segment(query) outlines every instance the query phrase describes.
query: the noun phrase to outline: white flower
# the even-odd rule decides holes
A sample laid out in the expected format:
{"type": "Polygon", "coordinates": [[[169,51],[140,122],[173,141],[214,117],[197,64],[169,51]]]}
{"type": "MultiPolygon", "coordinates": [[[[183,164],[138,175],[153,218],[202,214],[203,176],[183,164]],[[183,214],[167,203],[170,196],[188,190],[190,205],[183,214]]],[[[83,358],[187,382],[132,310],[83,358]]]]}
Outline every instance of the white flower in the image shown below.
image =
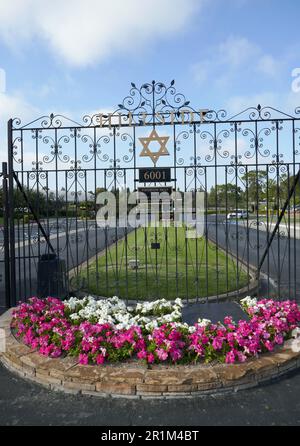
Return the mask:
{"type": "Polygon", "coordinates": [[[291,339],[285,342],[285,346],[288,348],[290,348],[293,352],[298,353],[300,352],[300,339],[299,337],[297,338],[291,339]]]}
{"type": "Polygon", "coordinates": [[[256,298],[252,298],[249,296],[246,297],[240,300],[240,303],[245,306],[248,307],[253,307],[257,305],[257,300],[256,298]]]}
{"type": "Polygon", "coordinates": [[[71,297],[68,301],[64,302],[67,308],[69,308],[71,310],[75,310],[77,305],[80,303],[80,300],[75,297],[71,297]]]}
{"type": "Polygon", "coordinates": [[[129,329],[130,327],[130,325],[126,323],[120,323],[114,326],[119,330],[125,329],[129,329]]]}
{"type": "Polygon", "coordinates": [[[211,320],[203,318],[204,319],[199,318],[198,321],[198,325],[202,327],[205,327],[211,324],[211,320]]]}
{"type": "Polygon", "coordinates": [[[155,320],[152,321],[145,325],[145,329],[149,331],[151,331],[156,328],[158,327],[158,322],[155,320]]]}
{"type": "Polygon", "coordinates": [[[296,339],[300,337],[300,328],[298,327],[296,327],[292,332],[291,334],[292,338],[296,339]]]}
{"type": "Polygon", "coordinates": [[[147,302],[139,303],[135,306],[126,306],[125,302],[116,296],[105,299],[97,299],[92,296],[87,296],[82,299],[72,297],[64,303],[70,311],[70,319],[74,321],[79,319],[93,322],[96,320],[100,324],[104,324],[109,323],[117,328],[124,329],[130,328],[134,325],[138,325],[150,330],[166,323],[179,322],[182,317],[182,300],[177,298],[174,304],[164,299],[156,300],[152,302],[147,302]]]}
{"type": "Polygon", "coordinates": [[[179,298],[178,297],[175,301],[175,304],[181,308],[183,307],[183,303],[181,299],[179,298]]]}

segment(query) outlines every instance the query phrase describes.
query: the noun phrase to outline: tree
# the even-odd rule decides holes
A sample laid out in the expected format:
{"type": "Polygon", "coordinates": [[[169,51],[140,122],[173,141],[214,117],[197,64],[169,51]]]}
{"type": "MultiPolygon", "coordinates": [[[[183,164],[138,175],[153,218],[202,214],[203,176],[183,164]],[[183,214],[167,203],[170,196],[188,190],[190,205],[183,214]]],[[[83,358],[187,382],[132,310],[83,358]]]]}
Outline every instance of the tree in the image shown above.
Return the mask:
{"type": "MultiPolygon", "coordinates": [[[[268,176],[266,171],[260,170],[253,170],[247,172],[244,176],[243,174],[242,181],[244,182],[246,193],[247,200],[249,204],[252,204],[253,210],[257,208],[257,204],[262,201],[265,201],[267,197],[267,184],[268,176]]],[[[270,186],[268,183],[268,190],[270,186]]],[[[270,184],[270,178],[269,181],[270,184]]]]}
{"type": "MultiPolygon", "coordinates": [[[[280,190],[279,194],[281,205],[285,202],[289,195],[294,185],[295,180],[297,176],[293,176],[287,177],[289,176],[285,174],[281,176],[280,186],[280,190]]],[[[291,206],[300,204],[300,186],[299,181],[296,186],[294,194],[292,195],[290,204],[291,206]]]]}
{"type": "Polygon", "coordinates": [[[211,188],[210,192],[208,196],[208,207],[221,207],[229,209],[230,208],[238,208],[242,206],[244,199],[244,193],[241,187],[234,184],[229,183],[227,184],[221,184],[211,188]]]}

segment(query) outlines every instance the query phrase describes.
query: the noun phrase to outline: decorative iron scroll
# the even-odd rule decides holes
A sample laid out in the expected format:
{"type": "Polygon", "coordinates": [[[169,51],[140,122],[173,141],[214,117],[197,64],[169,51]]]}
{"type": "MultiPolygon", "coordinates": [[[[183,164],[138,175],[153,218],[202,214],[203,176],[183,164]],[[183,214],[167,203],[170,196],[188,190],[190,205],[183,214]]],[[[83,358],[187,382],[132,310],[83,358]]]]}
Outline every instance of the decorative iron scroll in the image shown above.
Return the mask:
{"type": "MultiPolygon", "coordinates": [[[[91,115],[86,114],[82,118],[81,122],[79,122],[60,114],[55,114],[45,115],[28,123],[23,125],[20,118],[16,118],[12,120],[12,125],[13,129],[42,129],[77,128],[101,127],[106,128],[126,126],[159,125],[178,123],[225,123],[247,121],[252,122],[256,121],[287,120],[300,120],[300,106],[297,107],[292,115],[269,106],[262,107],[260,104],[256,107],[250,107],[232,116],[228,116],[227,110],[211,110],[204,108],[194,108],[190,105],[190,101],[186,99],[185,95],[176,91],[174,79],[169,85],[154,81],[143,84],[139,87],[135,83],[131,82],[131,88],[127,96],[118,104],[118,108],[112,113],[98,113],[91,115]]],[[[93,151],[97,152],[96,147],[93,151]]]]}

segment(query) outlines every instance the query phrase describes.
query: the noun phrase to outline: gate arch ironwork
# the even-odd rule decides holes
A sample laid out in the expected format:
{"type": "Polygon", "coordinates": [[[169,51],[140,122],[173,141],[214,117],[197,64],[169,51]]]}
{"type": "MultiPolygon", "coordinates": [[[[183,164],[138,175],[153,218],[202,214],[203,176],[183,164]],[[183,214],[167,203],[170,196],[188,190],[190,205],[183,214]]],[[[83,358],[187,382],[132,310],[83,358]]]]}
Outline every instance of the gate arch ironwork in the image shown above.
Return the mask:
{"type": "Polygon", "coordinates": [[[9,243],[9,300],[12,305],[37,293],[37,266],[42,254],[49,253],[51,245],[59,258],[64,260],[68,276],[68,293],[87,292],[102,295],[116,294],[126,299],[153,299],[158,297],[206,300],[213,295],[216,301],[224,297],[238,297],[251,289],[251,277],[258,280],[257,293],[266,296],[299,298],[300,190],[299,181],[300,106],[291,115],[271,107],[250,107],[231,117],[225,110],[196,109],[176,88],[174,80],[168,85],[155,81],[138,86],[132,82],[129,93],[111,114],[86,115],[78,122],[61,115],[43,116],[24,125],[18,117],[8,122],[8,175],[4,175],[8,184],[6,195],[9,219],[3,229],[6,235],[6,258],[9,243]],[[133,191],[148,184],[139,183],[139,168],[153,168],[151,158],[140,157],[143,147],[140,140],[148,136],[154,129],[159,138],[164,137],[168,156],[154,157],[160,168],[170,169],[171,181],[156,182],[153,186],[169,186],[178,191],[202,191],[205,197],[204,232],[203,237],[190,240],[185,237],[185,229],[159,227],[150,230],[121,228],[102,229],[96,225],[97,191],[113,190],[117,197],[121,190],[133,191]]]}

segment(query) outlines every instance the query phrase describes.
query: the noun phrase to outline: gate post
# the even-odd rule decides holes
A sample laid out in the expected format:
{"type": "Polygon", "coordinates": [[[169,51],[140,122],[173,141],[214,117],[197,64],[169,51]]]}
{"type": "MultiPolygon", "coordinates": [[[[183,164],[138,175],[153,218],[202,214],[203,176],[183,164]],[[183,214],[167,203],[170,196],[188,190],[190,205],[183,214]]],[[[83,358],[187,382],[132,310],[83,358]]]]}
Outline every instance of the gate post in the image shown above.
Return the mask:
{"type": "Polygon", "coordinates": [[[9,221],[8,217],[9,213],[8,187],[7,174],[7,163],[3,161],[2,166],[2,172],[3,178],[2,182],[3,194],[3,206],[4,240],[4,252],[5,274],[5,305],[7,309],[11,307],[10,284],[10,267],[9,244],[9,221]]]}
{"type": "Polygon", "coordinates": [[[8,122],[7,130],[8,144],[8,185],[9,207],[9,212],[8,216],[9,224],[9,240],[10,254],[9,252],[10,276],[9,286],[10,288],[10,306],[16,306],[16,279],[15,256],[15,243],[14,206],[14,189],[13,166],[13,137],[12,135],[13,121],[11,118],[8,122]]]}

